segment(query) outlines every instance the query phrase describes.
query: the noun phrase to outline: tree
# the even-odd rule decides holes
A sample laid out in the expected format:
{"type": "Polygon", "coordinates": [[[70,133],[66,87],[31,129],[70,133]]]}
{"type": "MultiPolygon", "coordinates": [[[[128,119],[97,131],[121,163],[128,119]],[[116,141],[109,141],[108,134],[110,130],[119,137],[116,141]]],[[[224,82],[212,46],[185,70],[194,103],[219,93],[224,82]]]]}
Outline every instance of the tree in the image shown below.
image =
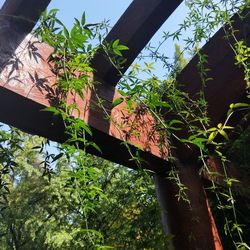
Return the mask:
{"type": "Polygon", "coordinates": [[[183,51],[181,51],[181,48],[179,44],[175,44],[175,48],[174,61],[174,67],[177,75],[178,74],[179,74],[183,68],[187,65],[188,62],[187,59],[186,59],[183,51]]]}
{"type": "MultiPolygon", "coordinates": [[[[84,155],[91,171],[87,173],[93,177],[87,179],[91,187],[91,179],[96,178],[95,188],[99,187],[105,197],[101,199],[95,192],[94,197],[97,202],[94,207],[84,211],[81,206],[92,205],[92,201],[88,202],[86,195],[91,195],[89,191],[82,196],[78,196],[73,187],[74,183],[73,179],[77,173],[77,166],[69,166],[66,158],[61,158],[53,168],[53,173],[49,182],[48,176],[43,175],[44,171],[41,162],[43,155],[33,148],[40,143],[42,139],[24,134],[19,132],[20,148],[14,152],[16,166],[9,179],[8,187],[9,191],[5,202],[1,203],[0,222],[1,227],[0,242],[2,249],[45,249],[92,249],[92,241],[100,247],[106,245],[119,249],[150,249],[154,248],[165,249],[168,243],[168,238],[158,229],[156,233],[155,228],[161,228],[160,215],[152,178],[148,175],[139,171],[133,171],[89,155],[84,155]]],[[[84,192],[83,187],[80,192],[84,192]]]]}

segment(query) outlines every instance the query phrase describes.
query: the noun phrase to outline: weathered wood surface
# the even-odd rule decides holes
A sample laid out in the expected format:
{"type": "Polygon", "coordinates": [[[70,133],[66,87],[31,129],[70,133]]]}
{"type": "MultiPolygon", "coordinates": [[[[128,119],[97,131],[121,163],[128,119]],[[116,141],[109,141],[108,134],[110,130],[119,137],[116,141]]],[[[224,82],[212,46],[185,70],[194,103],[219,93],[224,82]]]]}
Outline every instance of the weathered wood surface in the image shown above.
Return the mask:
{"type": "MultiPolygon", "coordinates": [[[[134,0],[109,33],[104,42],[111,42],[119,38],[121,44],[128,46],[129,50],[123,53],[126,61],[123,67],[120,71],[124,73],[137,56],[150,40],[151,38],[160,27],[178,6],[183,1],[181,0],[142,0],[134,0]]],[[[109,85],[114,86],[117,84],[121,76],[115,68],[114,68],[106,57],[104,52],[100,51],[93,60],[93,66],[96,70],[96,75],[109,85]]]]}

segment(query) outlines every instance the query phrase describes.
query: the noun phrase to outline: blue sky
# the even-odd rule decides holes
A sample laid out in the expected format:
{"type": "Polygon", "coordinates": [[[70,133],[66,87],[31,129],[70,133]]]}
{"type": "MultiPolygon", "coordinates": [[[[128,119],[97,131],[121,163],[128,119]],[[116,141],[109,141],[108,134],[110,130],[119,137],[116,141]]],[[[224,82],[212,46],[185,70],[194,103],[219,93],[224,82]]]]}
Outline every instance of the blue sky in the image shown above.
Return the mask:
{"type": "MultiPolygon", "coordinates": [[[[87,23],[95,23],[103,21],[104,19],[110,21],[110,25],[113,26],[116,22],[132,1],[132,0],[93,0],[89,1],[83,0],[52,0],[51,4],[49,5],[49,9],[56,8],[60,10],[58,14],[59,19],[62,20],[67,27],[70,27],[74,21],[74,17],[80,18],[84,10],[86,14],[86,19],[87,23]]],[[[178,25],[184,20],[187,10],[183,2],[170,17],[166,21],[163,25],[151,40],[151,44],[157,46],[162,37],[164,31],[174,32],[178,29],[178,25]]],[[[166,42],[162,48],[162,52],[168,57],[173,58],[174,52],[174,42],[170,40],[166,42]]],[[[160,65],[154,64],[157,72],[156,74],[161,77],[165,74],[160,65]]],[[[180,46],[182,43],[180,40],[180,46]]]]}
{"type": "MultiPolygon", "coordinates": [[[[59,9],[58,17],[69,29],[74,21],[74,17],[80,18],[83,12],[87,13],[86,14],[86,19],[87,23],[94,23],[103,21],[105,19],[110,21],[110,25],[113,26],[116,22],[132,1],[133,0],[93,0],[89,1],[85,0],[52,0],[48,8],[50,9],[55,8],[59,9]]],[[[162,27],[157,33],[152,40],[152,44],[156,45],[161,38],[164,31],[168,31],[173,32],[178,28],[178,23],[182,22],[184,18],[186,10],[183,3],[177,10],[165,23],[162,27]]],[[[163,47],[164,52],[167,56],[172,57],[174,53],[174,43],[170,41],[163,47]]],[[[163,75],[162,69],[156,65],[157,75],[163,75]]],[[[2,6],[5,0],[0,0],[0,9],[2,6]]]]}
{"type": "Polygon", "coordinates": [[[70,26],[74,20],[74,16],[75,17],[79,18],[85,10],[86,14],[87,22],[94,23],[99,22],[105,19],[110,21],[111,25],[114,25],[115,23],[133,0],[93,0],[89,1],[85,0],[52,0],[48,8],[56,8],[60,10],[59,15],[59,19],[62,19],[66,25],[70,26]]]}
{"type": "MultiPolygon", "coordinates": [[[[55,8],[59,9],[58,17],[69,29],[74,21],[74,17],[80,18],[83,12],[87,13],[86,14],[86,19],[87,23],[95,23],[100,22],[104,20],[109,20],[112,27],[116,22],[132,1],[133,0],[93,0],[89,1],[85,0],[52,0],[48,8],[50,9],[55,8]]],[[[157,46],[158,42],[160,41],[164,31],[168,31],[173,32],[178,28],[178,24],[182,22],[184,18],[187,11],[184,4],[181,4],[177,9],[163,25],[160,29],[155,35],[151,41],[151,44],[157,46]]],[[[166,56],[172,58],[174,54],[174,42],[170,40],[162,46],[162,50],[166,56]]],[[[159,76],[165,75],[159,65],[156,67],[159,76]]],[[[4,0],[0,0],[0,6],[3,4],[4,0]]],[[[181,46],[182,44],[181,40],[180,42],[181,46]]]]}

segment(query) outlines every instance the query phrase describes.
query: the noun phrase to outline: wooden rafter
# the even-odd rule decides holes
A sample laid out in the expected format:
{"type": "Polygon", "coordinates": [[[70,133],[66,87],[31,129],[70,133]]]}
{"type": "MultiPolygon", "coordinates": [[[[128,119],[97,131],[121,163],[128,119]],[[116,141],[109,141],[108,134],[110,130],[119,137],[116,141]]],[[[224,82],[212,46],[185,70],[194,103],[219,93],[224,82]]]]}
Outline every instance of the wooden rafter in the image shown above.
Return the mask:
{"type": "Polygon", "coordinates": [[[1,23],[4,19],[6,21],[10,21],[12,27],[19,30],[20,31],[26,32],[30,32],[33,28],[37,22],[40,16],[42,11],[44,11],[50,2],[50,0],[6,0],[0,11],[1,23]]]}
{"type": "MultiPolygon", "coordinates": [[[[127,62],[124,68],[129,66],[130,64],[161,25],[177,6],[182,1],[173,1],[170,3],[166,1],[148,1],[147,5],[141,0],[134,0],[131,5],[108,35],[106,41],[117,39],[129,46],[131,50],[125,55],[127,58],[127,62]],[[140,39],[137,35],[140,34],[140,39]]],[[[14,88],[6,83],[6,76],[10,77],[4,68],[1,74],[1,85],[5,87],[1,93],[3,103],[8,97],[12,104],[15,104],[27,111],[26,114],[33,114],[33,120],[37,125],[28,122],[29,118],[20,120],[11,112],[4,113],[9,115],[2,118],[2,121],[15,125],[31,133],[37,133],[53,140],[61,142],[65,139],[63,126],[60,121],[51,123],[51,116],[39,111],[42,107],[44,107],[52,104],[47,102],[43,92],[38,93],[32,82],[28,83],[31,78],[27,79],[27,69],[20,69],[19,74],[26,74],[25,80],[19,76],[19,82],[22,81],[26,83],[26,90],[30,89],[28,96],[22,86],[13,84],[18,88],[14,88]],[[10,90],[20,94],[26,97],[24,100],[14,93],[10,92],[10,90]],[[40,126],[42,120],[44,125],[40,126]]],[[[111,154],[122,147],[118,147],[126,134],[121,135],[115,131],[99,112],[95,110],[88,115],[88,122],[94,131],[95,139],[94,140],[102,149],[104,158],[109,158],[108,156],[112,155],[112,160],[122,164],[133,166],[134,163],[127,161],[130,157],[125,146],[122,154],[111,154]],[[109,134],[114,136],[108,136],[109,134]]],[[[22,44],[23,30],[32,29],[27,23],[23,24],[16,22],[12,23],[13,20],[9,20],[11,25],[7,28],[17,28],[16,24],[22,26],[20,30],[16,30],[16,34],[10,37],[11,43],[7,43],[7,45],[11,44],[9,49],[13,52],[3,56],[5,59],[0,65],[4,65],[5,62],[13,60],[14,57],[18,58],[18,50],[23,49],[28,43],[28,51],[32,46],[30,41],[24,39],[22,44]]],[[[30,1],[19,1],[14,4],[11,0],[8,0],[2,8],[2,13],[6,13],[14,15],[24,16],[28,18],[31,14],[33,7],[25,9],[20,4],[25,2],[26,6],[30,1]]],[[[166,162],[160,158],[159,149],[153,148],[147,145],[147,151],[156,156],[150,156],[150,154],[143,153],[145,160],[149,161],[150,163],[148,168],[155,171],[159,170],[166,162]]],[[[100,72],[100,65],[103,67],[107,65],[105,73],[114,70],[111,65],[104,62],[103,54],[99,53],[93,61],[97,76],[103,83],[107,81],[105,74],[100,72]]],[[[39,80],[48,78],[46,74],[52,75],[49,71],[49,66],[38,56],[33,64],[24,60],[22,65],[37,65],[42,75],[32,75],[33,79],[39,78],[39,80]],[[36,63],[39,59],[40,66],[36,63]]],[[[111,110],[113,99],[118,95],[113,87],[102,86],[98,89],[105,88],[101,97],[109,104],[108,110],[111,110]]],[[[50,49],[44,45],[36,52],[31,54],[36,56],[40,53],[44,60],[50,53],[50,49]]],[[[56,81],[55,77],[49,77],[48,85],[52,85],[56,81]]],[[[134,138],[128,141],[134,141],[132,144],[140,146],[143,144],[134,138]]],[[[115,79],[119,80],[114,72],[113,84],[109,81],[109,85],[115,85],[115,79]]],[[[11,65],[7,65],[11,73],[11,69],[18,60],[11,65]]],[[[2,39],[2,43],[6,46],[6,39],[2,39]]],[[[41,11],[45,4],[37,8],[41,11]]],[[[15,79],[12,74],[11,83],[15,79]]],[[[166,160],[166,155],[163,149],[164,157],[166,160]]],[[[10,110],[15,106],[11,105],[10,110]]],[[[134,153],[135,148],[131,147],[134,153]]],[[[94,95],[89,98],[93,99],[94,95]]],[[[143,139],[149,141],[148,139],[143,139]]]]}
{"type": "MultiPolygon", "coordinates": [[[[119,38],[121,44],[128,46],[129,50],[123,53],[126,61],[121,70],[123,74],[128,68],[137,56],[150,40],[155,33],[183,0],[174,0],[170,1],[166,0],[134,0],[107,36],[104,42],[111,42],[119,38]]],[[[121,77],[117,70],[110,64],[103,51],[99,51],[94,58],[92,63],[98,77],[104,81],[107,85],[115,86],[121,77]]]]}
{"type": "MultiPolygon", "coordinates": [[[[27,50],[26,53],[30,55],[29,49],[35,49],[34,58],[22,58],[20,64],[25,66],[15,71],[17,72],[12,72],[13,66],[17,67],[16,63],[20,58],[18,60],[18,48],[16,51],[16,57],[17,61],[9,60],[9,64],[2,70],[0,79],[1,83],[0,96],[1,94],[1,109],[3,109],[0,116],[1,121],[15,125],[31,133],[39,134],[48,138],[61,142],[65,139],[62,125],[59,121],[55,122],[53,117],[40,111],[45,106],[51,105],[51,101],[48,97],[50,93],[46,93],[38,86],[34,85],[31,79],[35,79],[39,82],[42,82],[42,86],[52,86],[56,80],[55,76],[51,73],[49,64],[47,64],[46,59],[52,51],[48,46],[36,43],[34,48],[28,38],[18,45],[19,50],[26,46],[27,50]],[[28,70],[25,65],[31,65],[29,69],[33,68],[33,76],[28,75],[28,70]],[[4,102],[11,99],[11,105],[5,107],[4,102]],[[18,115],[14,112],[19,107],[23,107],[18,115]],[[8,75],[8,71],[19,76],[8,75]],[[32,114],[32,118],[29,118],[29,114],[32,114]],[[7,108],[11,111],[6,112],[7,108]],[[29,59],[30,62],[24,61],[29,59]],[[42,59],[38,57],[41,55],[42,59]]],[[[203,49],[209,54],[218,55],[217,62],[221,63],[220,68],[230,65],[232,69],[231,72],[237,72],[233,75],[235,79],[229,87],[228,82],[228,72],[222,71],[219,76],[221,81],[216,82],[216,84],[211,84],[213,93],[220,93],[220,100],[227,98],[228,102],[232,102],[242,97],[245,87],[242,72],[235,67],[233,57],[229,49],[222,50],[218,45],[218,39],[222,39],[220,30],[203,49]],[[219,92],[221,88],[225,88],[227,86],[228,91],[219,92]],[[234,91],[236,82],[238,85],[237,91],[234,91]]],[[[125,135],[119,136],[112,136],[113,130],[109,123],[103,119],[103,115],[101,111],[91,110],[86,118],[88,122],[93,129],[97,139],[94,139],[102,149],[104,158],[108,158],[112,156],[112,160],[126,165],[127,164],[131,167],[134,163],[127,161],[130,158],[124,147],[124,159],[121,155],[116,158],[110,152],[120,151],[118,146],[125,135]],[[114,148],[108,147],[105,145],[114,145],[114,148]]],[[[199,86],[199,77],[197,74],[196,66],[197,58],[195,57],[184,70],[179,77],[180,81],[186,83],[185,87],[186,91],[192,93],[194,86],[199,86]],[[192,77],[193,75],[197,78],[192,77]]],[[[104,98],[109,105],[108,109],[111,113],[113,99],[117,97],[115,89],[104,84],[102,87],[101,98],[104,98]]],[[[149,147],[146,150],[156,156],[156,158],[152,157],[153,161],[149,168],[157,172],[162,170],[162,166],[167,162],[160,160],[160,151],[149,147]]],[[[209,102],[209,106],[212,111],[217,104],[217,99],[213,95],[209,102]]],[[[220,114],[219,119],[226,112],[227,106],[221,105],[219,109],[220,114]]],[[[212,74],[216,74],[218,65],[211,70],[212,74]]],[[[132,144],[141,146],[142,144],[135,140],[132,144]]],[[[225,49],[225,42],[220,41],[225,49]]],[[[145,158],[151,159],[150,154],[145,158]]],[[[215,111],[218,112],[218,107],[215,111]]]]}
{"type": "MultiPolygon", "coordinates": [[[[231,103],[244,102],[246,101],[246,82],[244,78],[244,68],[235,64],[235,55],[233,49],[231,48],[236,42],[235,38],[238,40],[244,40],[249,43],[250,41],[250,30],[245,28],[250,22],[250,16],[246,15],[245,19],[241,19],[237,14],[232,18],[233,28],[238,31],[234,33],[234,38],[224,32],[230,31],[230,28],[221,28],[205,45],[200,52],[207,56],[207,62],[204,66],[209,69],[207,77],[211,79],[204,88],[205,99],[208,105],[208,116],[210,120],[210,127],[216,126],[220,123],[224,123],[229,106],[231,103]]],[[[199,61],[197,54],[182,71],[177,80],[182,86],[182,90],[187,93],[188,93],[191,98],[195,99],[202,86],[202,82],[197,65],[199,61]]],[[[183,143],[176,142],[178,150],[178,156],[181,160],[186,162],[188,161],[193,162],[197,157],[198,152],[196,147],[192,145],[185,146],[183,143]]],[[[235,126],[239,121],[242,118],[240,113],[235,113],[228,122],[228,126],[235,126]]],[[[177,130],[176,134],[181,138],[188,138],[188,131],[184,128],[179,133],[177,130]]],[[[171,119],[167,114],[165,117],[166,120],[171,119]]]]}

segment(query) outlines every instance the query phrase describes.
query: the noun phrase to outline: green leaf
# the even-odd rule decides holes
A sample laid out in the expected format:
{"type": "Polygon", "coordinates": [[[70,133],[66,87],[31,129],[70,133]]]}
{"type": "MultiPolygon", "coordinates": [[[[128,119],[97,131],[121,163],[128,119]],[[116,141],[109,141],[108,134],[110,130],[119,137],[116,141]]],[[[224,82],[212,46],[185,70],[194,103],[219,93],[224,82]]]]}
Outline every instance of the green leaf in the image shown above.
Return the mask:
{"type": "Polygon", "coordinates": [[[123,98],[121,97],[120,97],[115,100],[114,101],[112,104],[112,106],[113,108],[117,106],[123,102],[123,98]]]}
{"type": "Polygon", "coordinates": [[[86,18],[85,13],[84,11],[81,18],[81,22],[82,26],[84,26],[86,21],[86,18]]]}
{"type": "Polygon", "coordinates": [[[220,123],[216,126],[220,129],[223,127],[222,123],[220,123]]]}
{"type": "Polygon", "coordinates": [[[60,110],[55,107],[47,107],[43,109],[40,111],[51,112],[55,115],[60,115],[61,114],[60,110]]]}
{"type": "Polygon", "coordinates": [[[174,119],[169,122],[169,126],[172,126],[174,124],[183,124],[183,122],[179,120],[174,119]]]}
{"type": "Polygon", "coordinates": [[[228,186],[230,187],[234,184],[232,183],[240,183],[240,181],[234,178],[227,178],[225,181],[228,186]]]}
{"type": "Polygon", "coordinates": [[[91,143],[91,146],[97,150],[98,152],[102,153],[101,148],[95,143],[91,143]]]}
{"type": "Polygon", "coordinates": [[[116,55],[122,56],[122,55],[121,51],[128,50],[128,47],[124,45],[119,44],[120,40],[119,42],[119,39],[117,39],[112,43],[112,47],[113,51],[116,55]]]}
{"type": "Polygon", "coordinates": [[[113,50],[115,47],[116,49],[119,44],[119,39],[118,39],[114,41],[112,45],[112,46],[113,50]]]}
{"type": "Polygon", "coordinates": [[[244,103],[234,103],[230,104],[230,109],[237,108],[246,107],[250,107],[250,104],[244,103]]]}
{"type": "Polygon", "coordinates": [[[62,26],[64,26],[62,22],[59,20],[58,19],[54,20],[57,21],[55,22],[62,26]]]}
{"type": "Polygon", "coordinates": [[[204,142],[205,142],[208,140],[204,138],[194,138],[196,139],[192,140],[192,143],[198,147],[202,150],[205,150],[205,147],[204,142]]]}
{"type": "Polygon", "coordinates": [[[90,128],[87,124],[86,125],[84,121],[82,124],[83,129],[91,136],[92,136],[92,132],[90,128]]]}
{"type": "Polygon", "coordinates": [[[118,90],[118,91],[123,97],[128,95],[126,93],[126,92],[122,90],[118,90]]]}
{"type": "Polygon", "coordinates": [[[128,106],[129,110],[132,110],[133,104],[132,99],[130,98],[126,98],[126,103],[128,106]]]}
{"type": "Polygon", "coordinates": [[[69,39],[69,33],[66,27],[64,25],[63,28],[64,34],[67,39],[69,39]]]}
{"type": "Polygon", "coordinates": [[[207,129],[206,132],[210,132],[217,131],[217,128],[213,127],[214,128],[207,129]]]}
{"type": "Polygon", "coordinates": [[[60,158],[64,155],[64,153],[60,153],[54,157],[52,162],[54,162],[60,158]]]}
{"type": "Polygon", "coordinates": [[[74,18],[76,26],[79,27],[80,27],[80,23],[78,19],[76,18],[74,18]]]}
{"type": "Polygon", "coordinates": [[[125,45],[118,45],[118,49],[121,51],[125,50],[129,50],[129,48],[125,45]]]}
{"type": "Polygon", "coordinates": [[[219,129],[218,132],[227,140],[229,140],[227,133],[223,130],[219,129]]]}
{"type": "Polygon", "coordinates": [[[113,51],[116,55],[121,56],[122,56],[122,54],[118,49],[114,49],[113,47],[113,51]]]}
{"type": "Polygon", "coordinates": [[[210,135],[209,135],[207,143],[211,143],[214,139],[216,136],[218,132],[216,131],[212,131],[214,132],[210,133],[210,135]]]}

